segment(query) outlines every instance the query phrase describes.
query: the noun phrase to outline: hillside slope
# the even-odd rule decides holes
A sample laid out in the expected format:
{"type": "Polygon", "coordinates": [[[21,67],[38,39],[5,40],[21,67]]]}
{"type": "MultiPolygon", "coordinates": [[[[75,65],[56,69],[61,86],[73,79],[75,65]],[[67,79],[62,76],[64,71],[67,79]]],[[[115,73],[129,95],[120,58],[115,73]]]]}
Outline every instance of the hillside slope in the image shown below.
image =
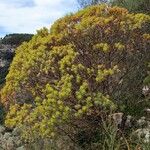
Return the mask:
{"type": "Polygon", "coordinates": [[[10,65],[15,54],[15,51],[16,47],[17,47],[22,43],[26,41],[29,41],[32,37],[34,35],[30,34],[10,34],[8,35],[7,35],[3,38],[0,39],[0,85],[1,87],[4,82],[5,82],[5,78],[8,72],[8,69],[10,65]]]}

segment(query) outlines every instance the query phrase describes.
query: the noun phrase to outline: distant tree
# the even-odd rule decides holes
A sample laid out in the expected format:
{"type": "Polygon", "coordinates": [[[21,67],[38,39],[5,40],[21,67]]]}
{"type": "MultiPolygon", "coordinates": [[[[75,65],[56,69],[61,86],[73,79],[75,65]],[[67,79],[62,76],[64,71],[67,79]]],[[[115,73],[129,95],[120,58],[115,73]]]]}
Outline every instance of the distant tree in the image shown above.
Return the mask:
{"type": "Polygon", "coordinates": [[[120,6],[126,8],[131,12],[140,13],[145,13],[150,14],[150,0],[112,0],[110,1],[112,5],[115,5],[120,6]]]}
{"type": "Polygon", "coordinates": [[[150,0],[77,0],[79,5],[83,8],[84,7],[91,6],[89,5],[94,5],[102,3],[107,3],[113,6],[119,6],[123,7],[127,9],[131,12],[139,13],[143,13],[150,14],[150,0]]]}
{"type": "Polygon", "coordinates": [[[83,7],[91,6],[89,5],[94,5],[102,3],[105,3],[109,1],[107,0],[77,0],[80,6],[80,7],[84,8],[83,7]]]}
{"type": "Polygon", "coordinates": [[[6,44],[11,45],[19,46],[21,43],[26,41],[27,43],[30,39],[31,41],[31,39],[33,36],[33,34],[9,34],[5,36],[2,40],[2,44],[6,44]]]}

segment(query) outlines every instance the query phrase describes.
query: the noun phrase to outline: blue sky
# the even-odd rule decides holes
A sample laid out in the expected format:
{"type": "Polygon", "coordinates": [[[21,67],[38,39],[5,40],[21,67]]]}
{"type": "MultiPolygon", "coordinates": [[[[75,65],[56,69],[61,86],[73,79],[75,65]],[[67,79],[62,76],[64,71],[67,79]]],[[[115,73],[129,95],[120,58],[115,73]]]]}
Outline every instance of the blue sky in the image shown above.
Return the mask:
{"type": "Polygon", "coordinates": [[[0,17],[0,37],[4,36],[5,34],[12,33],[35,33],[37,29],[39,29],[45,26],[49,28],[54,21],[68,13],[75,11],[79,8],[78,7],[76,0],[0,0],[0,12],[1,10],[0,17]]]}

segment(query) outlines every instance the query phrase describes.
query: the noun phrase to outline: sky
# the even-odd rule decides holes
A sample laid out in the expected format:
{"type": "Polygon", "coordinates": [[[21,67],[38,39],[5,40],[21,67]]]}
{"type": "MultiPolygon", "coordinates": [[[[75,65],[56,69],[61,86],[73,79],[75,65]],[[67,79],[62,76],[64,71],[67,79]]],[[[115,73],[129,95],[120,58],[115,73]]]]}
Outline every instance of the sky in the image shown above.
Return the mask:
{"type": "Polygon", "coordinates": [[[54,21],[63,16],[78,9],[78,5],[76,1],[77,0],[0,0],[0,37],[2,37],[6,35],[6,34],[15,33],[36,33],[36,29],[37,30],[43,27],[48,27],[49,29],[51,25],[54,21]]]}

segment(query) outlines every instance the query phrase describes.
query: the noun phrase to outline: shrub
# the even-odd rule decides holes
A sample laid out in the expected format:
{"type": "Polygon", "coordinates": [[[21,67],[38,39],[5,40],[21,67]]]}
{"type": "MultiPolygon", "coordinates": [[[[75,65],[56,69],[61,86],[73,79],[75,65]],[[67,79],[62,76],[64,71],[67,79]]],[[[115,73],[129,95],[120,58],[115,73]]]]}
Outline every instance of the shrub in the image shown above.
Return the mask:
{"type": "Polygon", "coordinates": [[[3,102],[9,110],[6,119],[6,125],[10,127],[19,126],[24,132],[23,137],[31,139],[43,137],[52,137],[58,134],[67,134],[73,141],[78,129],[86,129],[83,131],[88,131],[89,138],[100,124],[102,115],[115,110],[121,110],[127,113],[138,115],[142,111],[140,110],[142,95],[142,82],[146,75],[147,66],[146,62],[150,57],[148,46],[148,40],[150,35],[146,32],[145,27],[150,20],[149,15],[139,14],[131,14],[125,9],[114,7],[110,7],[103,5],[89,7],[74,14],[68,15],[60,19],[53,24],[50,30],[44,28],[38,31],[36,35],[28,43],[24,43],[17,49],[15,57],[11,65],[9,73],[6,79],[6,84],[1,93],[3,102]]]}

